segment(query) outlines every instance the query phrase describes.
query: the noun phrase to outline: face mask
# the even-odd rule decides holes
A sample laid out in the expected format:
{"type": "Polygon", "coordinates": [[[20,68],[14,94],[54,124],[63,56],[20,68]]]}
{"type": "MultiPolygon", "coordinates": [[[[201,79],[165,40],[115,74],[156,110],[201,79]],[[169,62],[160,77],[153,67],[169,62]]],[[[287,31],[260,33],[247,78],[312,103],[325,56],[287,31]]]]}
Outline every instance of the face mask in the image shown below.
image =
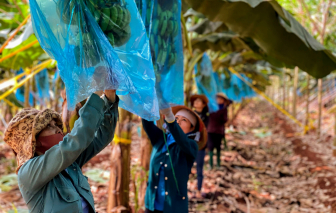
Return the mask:
{"type": "Polygon", "coordinates": [[[56,134],[48,136],[38,137],[37,140],[38,141],[42,144],[40,145],[42,146],[36,147],[36,151],[43,153],[43,154],[48,150],[55,145],[56,145],[63,140],[64,135],[59,133],[57,134],[56,134]]]}

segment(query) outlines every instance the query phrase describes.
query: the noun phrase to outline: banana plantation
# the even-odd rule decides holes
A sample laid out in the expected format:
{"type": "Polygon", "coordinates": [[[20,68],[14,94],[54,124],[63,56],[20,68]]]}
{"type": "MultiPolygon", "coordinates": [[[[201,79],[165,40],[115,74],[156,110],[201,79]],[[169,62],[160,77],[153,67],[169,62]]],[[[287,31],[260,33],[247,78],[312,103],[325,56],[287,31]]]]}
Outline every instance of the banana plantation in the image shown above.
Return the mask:
{"type": "Polygon", "coordinates": [[[175,213],[253,213],[336,212],[336,1],[331,0],[71,0],[0,0],[0,213],[56,212],[175,213]]]}

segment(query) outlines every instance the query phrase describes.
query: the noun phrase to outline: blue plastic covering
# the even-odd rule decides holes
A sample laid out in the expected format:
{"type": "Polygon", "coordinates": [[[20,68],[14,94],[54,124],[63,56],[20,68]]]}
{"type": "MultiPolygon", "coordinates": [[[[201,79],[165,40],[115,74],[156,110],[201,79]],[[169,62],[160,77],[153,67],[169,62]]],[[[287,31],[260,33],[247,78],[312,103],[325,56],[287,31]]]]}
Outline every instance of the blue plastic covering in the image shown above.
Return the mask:
{"type": "Polygon", "coordinates": [[[43,70],[36,74],[35,77],[35,83],[37,90],[39,98],[44,99],[42,100],[48,99],[50,98],[49,91],[49,82],[48,73],[47,69],[43,69],[43,70]]]}
{"type": "MultiPolygon", "coordinates": [[[[25,97],[24,96],[25,92],[25,88],[26,87],[22,86],[18,88],[15,93],[16,99],[23,105],[25,101],[25,97]]],[[[34,98],[32,93],[30,93],[29,96],[29,102],[30,106],[33,106],[34,98]]],[[[24,72],[22,68],[18,71],[17,71],[16,75],[18,75],[24,72]]],[[[21,81],[25,79],[25,76],[23,77],[17,80],[20,81],[21,81]]]]}
{"type": "Polygon", "coordinates": [[[158,1],[144,0],[136,0],[136,4],[138,8],[146,28],[147,34],[149,36],[151,53],[156,79],[156,90],[159,102],[160,109],[166,108],[170,105],[182,105],[184,100],[183,85],[184,82],[183,77],[183,51],[181,25],[181,0],[158,1]]]}
{"type": "Polygon", "coordinates": [[[213,73],[212,63],[209,57],[206,53],[204,53],[201,60],[195,65],[195,80],[198,94],[203,94],[208,97],[209,102],[208,104],[209,108],[209,112],[213,112],[218,110],[218,105],[216,101],[217,87],[216,81],[214,77],[213,73]]]}
{"type": "MultiPolygon", "coordinates": [[[[216,82],[217,88],[217,92],[222,92],[231,100],[235,102],[240,102],[245,98],[250,98],[256,96],[256,93],[243,81],[237,76],[236,75],[231,73],[230,76],[226,76],[223,74],[213,73],[214,78],[216,82]]],[[[248,78],[243,74],[240,74],[241,76],[247,80],[247,81],[252,82],[252,80],[248,78]]]]}
{"type": "Polygon", "coordinates": [[[116,0],[112,1],[94,0],[29,0],[30,10],[32,17],[34,31],[42,48],[47,52],[49,56],[57,61],[61,77],[65,85],[69,110],[74,110],[76,103],[85,99],[91,94],[96,91],[108,89],[116,89],[120,99],[119,106],[148,120],[159,119],[158,103],[155,88],[155,76],[149,48],[149,43],[144,25],[133,0],[116,0]]]}

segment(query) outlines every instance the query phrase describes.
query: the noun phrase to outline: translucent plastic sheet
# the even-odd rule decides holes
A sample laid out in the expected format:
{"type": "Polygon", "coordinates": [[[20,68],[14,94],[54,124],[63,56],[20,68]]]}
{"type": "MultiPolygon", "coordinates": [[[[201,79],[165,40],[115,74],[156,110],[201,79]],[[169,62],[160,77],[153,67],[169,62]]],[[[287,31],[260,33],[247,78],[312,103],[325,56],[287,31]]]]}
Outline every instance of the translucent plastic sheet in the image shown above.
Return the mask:
{"type": "Polygon", "coordinates": [[[39,98],[44,99],[48,99],[50,98],[49,91],[49,82],[48,73],[47,69],[45,69],[41,71],[34,76],[35,78],[35,83],[37,90],[39,98]]]}
{"type": "Polygon", "coordinates": [[[161,109],[166,108],[170,105],[182,105],[184,100],[183,85],[184,82],[183,77],[183,52],[181,26],[181,0],[171,0],[167,1],[161,0],[156,1],[148,0],[136,0],[136,4],[138,8],[146,28],[147,33],[149,37],[151,54],[156,78],[156,90],[159,101],[159,106],[161,109]]]}
{"type": "MultiPolygon", "coordinates": [[[[214,73],[213,75],[216,82],[218,92],[222,92],[231,100],[235,102],[240,102],[245,98],[250,98],[256,96],[256,93],[243,81],[237,76],[236,75],[231,73],[229,77],[223,74],[214,73]]],[[[251,79],[248,78],[243,74],[240,75],[248,81],[251,82],[251,79]]]]}
{"type": "Polygon", "coordinates": [[[214,77],[212,65],[211,61],[209,57],[205,52],[201,59],[195,66],[195,80],[197,88],[198,94],[204,94],[209,100],[208,107],[209,105],[209,112],[213,112],[218,110],[218,105],[216,101],[217,87],[216,81],[214,77]]]}
{"type": "Polygon", "coordinates": [[[119,106],[148,120],[159,119],[158,104],[155,89],[155,76],[149,50],[149,42],[144,25],[133,0],[29,0],[34,31],[42,47],[53,59],[57,60],[61,78],[65,84],[69,109],[73,110],[76,104],[84,99],[97,90],[116,89],[120,99],[119,106]]]}

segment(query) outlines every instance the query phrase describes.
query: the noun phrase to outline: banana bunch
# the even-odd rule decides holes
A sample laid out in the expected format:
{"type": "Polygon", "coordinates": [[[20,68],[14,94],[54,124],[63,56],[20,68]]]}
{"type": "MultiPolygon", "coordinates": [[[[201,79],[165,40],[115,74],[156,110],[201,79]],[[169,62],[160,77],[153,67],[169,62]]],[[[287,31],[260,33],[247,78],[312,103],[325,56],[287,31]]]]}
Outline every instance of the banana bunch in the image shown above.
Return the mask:
{"type": "Polygon", "coordinates": [[[131,30],[129,25],[131,20],[131,15],[129,10],[124,6],[118,3],[112,4],[110,0],[107,5],[108,7],[97,7],[89,1],[87,4],[87,6],[104,33],[107,37],[112,46],[121,46],[127,42],[130,38],[131,34],[131,30]]]}
{"type": "Polygon", "coordinates": [[[152,17],[152,27],[150,37],[150,44],[153,58],[153,62],[157,62],[154,67],[155,73],[158,73],[164,67],[169,67],[175,64],[177,59],[177,55],[174,44],[175,42],[175,38],[178,34],[179,28],[179,24],[175,15],[178,13],[178,6],[176,2],[172,3],[172,7],[168,8],[158,2],[156,6],[156,10],[152,15],[150,5],[147,7],[146,20],[147,23],[152,17]]]}
{"type": "Polygon", "coordinates": [[[78,34],[77,37],[78,44],[83,44],[81,45],[77,45],[74,50],[74,52],[76,60],[78,66],[85,67],[92,67],[99,63],[100,61],[99,52],[98,54],[97,49],[95,45],[94,39],[91,34],[92,33],[85,33],[81,34],[78,34]]]}
{"type": "Polygon", "coordinates": [[[121,46],[128,42],[131,36],[131,29],[129,25],[131,20],[131,14],[124,4],[122,0],[58,0],[56,7],[57,12],[63,23],[73,25],[78,25],[80,28],[75,45],[75,53],[77,64],[82,63],[82,66],[95,66],[99,61],[99,54],[96,50],[100,47],[94,46],[95,43],[92,37],[95,33],[90,34],[90,31],[94,31],[89,24],[88,18],[84,12],[78,12],[85,10],[85,4],[112,46],[121,46]],[[79,61],[81,57],[85,64],[79,61]],[[79,37],[81,33],[82,38],[79,37]],[[80,51],[84,51],[81,54],[80,51]]]}

